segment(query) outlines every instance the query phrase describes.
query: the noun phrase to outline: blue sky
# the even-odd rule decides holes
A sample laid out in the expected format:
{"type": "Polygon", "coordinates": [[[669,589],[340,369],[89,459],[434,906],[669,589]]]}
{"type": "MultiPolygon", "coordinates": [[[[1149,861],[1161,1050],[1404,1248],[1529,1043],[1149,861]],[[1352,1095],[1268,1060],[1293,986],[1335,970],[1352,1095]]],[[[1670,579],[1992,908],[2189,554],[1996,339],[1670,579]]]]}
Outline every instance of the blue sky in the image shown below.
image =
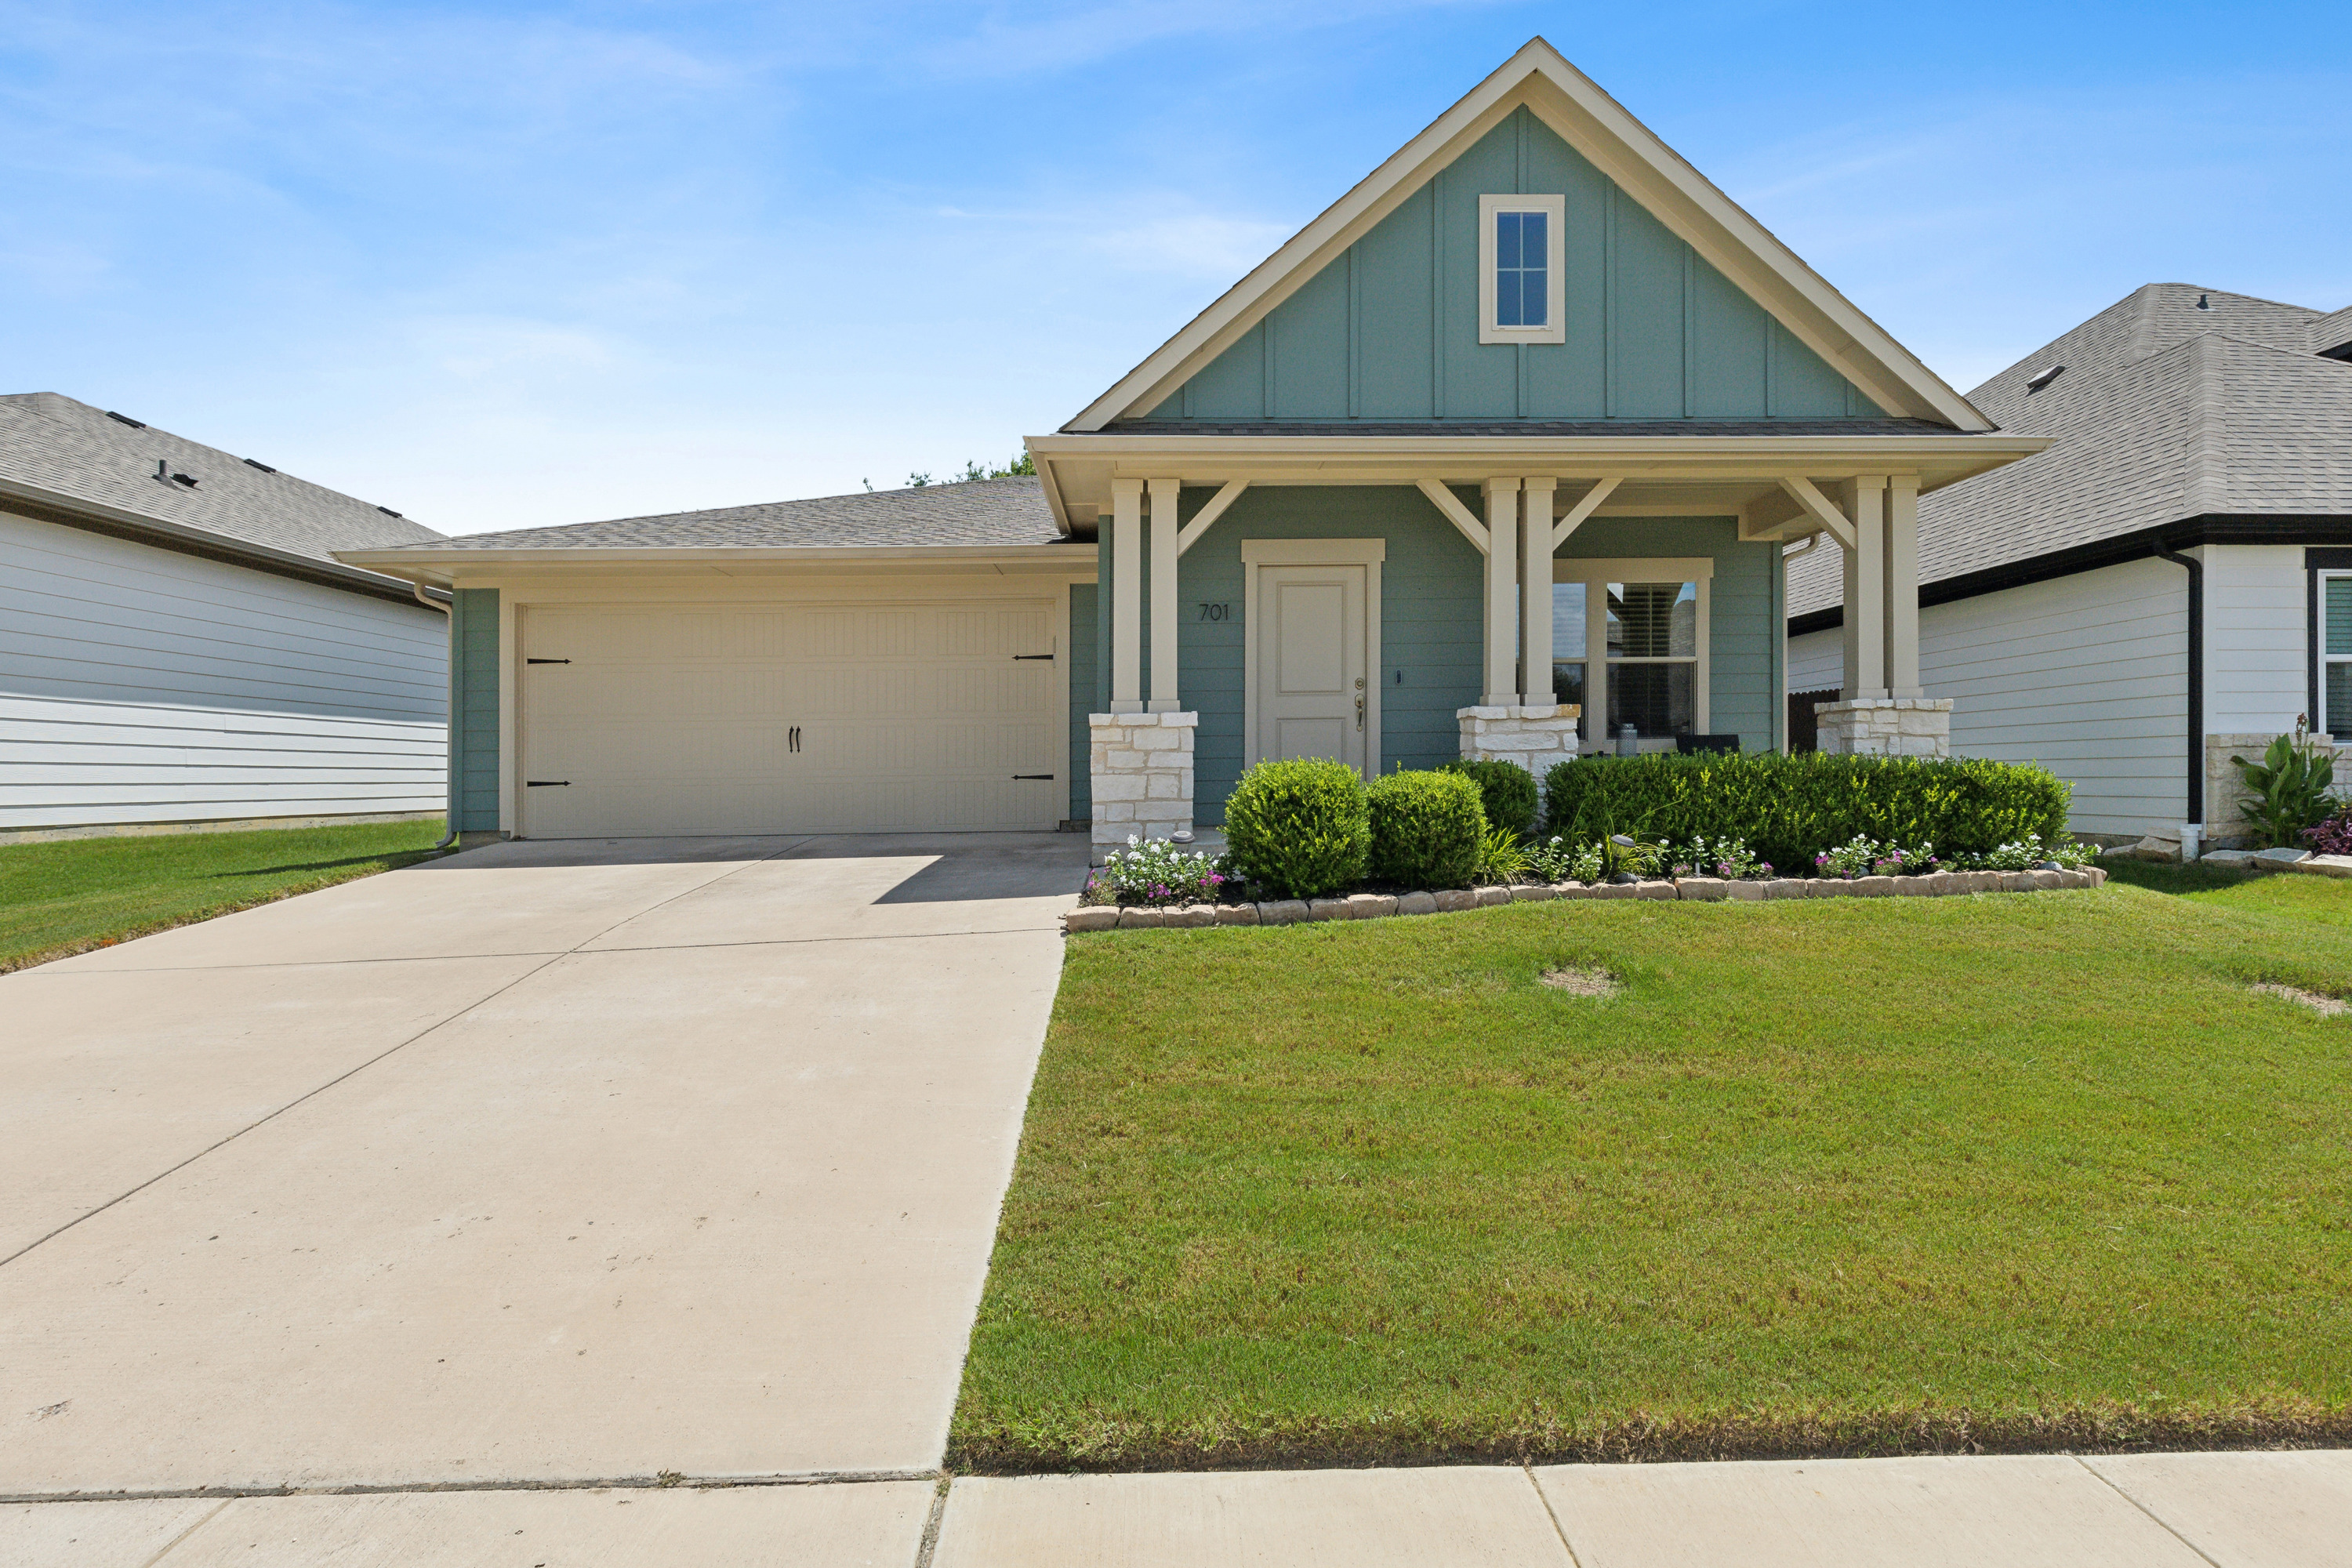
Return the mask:
{"type": "Polygon", "coordinates": [[[0,391],[57,390],[264,460],[457,532],[831,493],[1004,454],[1065,419],[1538,31],[1948,379],[1964,389],[2145,281],[2178,279],[2335,310],[2352,297],[2352,6],[2332,5],[1623,6],[1206,0],[1031,5],[268,5],[0,0],[0,391]]]}

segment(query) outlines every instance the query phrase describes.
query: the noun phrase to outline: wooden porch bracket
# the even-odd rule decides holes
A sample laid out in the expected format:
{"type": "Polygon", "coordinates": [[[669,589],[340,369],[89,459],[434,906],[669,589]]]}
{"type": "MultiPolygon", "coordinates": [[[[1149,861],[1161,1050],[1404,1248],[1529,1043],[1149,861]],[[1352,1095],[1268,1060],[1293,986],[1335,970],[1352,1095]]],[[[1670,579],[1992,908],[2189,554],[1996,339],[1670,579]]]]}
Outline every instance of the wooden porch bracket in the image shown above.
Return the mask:
{"type": "Polygon", "coordinates": [[[1435,479],[1423,479],[1416,481],[1417,488],[1483,556],[1490,552],[1490,537],[1487,530],[1444,484],[1435,479]]]}
{"type": "Polygon", "coordinates": [[[1809,479],[1800,476],[1781,478],[1779,481],[1780,487],[1815,523],[1826,531],[1847,551],[1856,548],[1856,534],[1853,521],[1809,479]]]}
{"type": "Polygon", "coordinates": [[[1583,521],[1587,521],[1623,481],[1622,476],[1602,478],[1595,482],[1551,528],[1549,551],[1555,552],[1583,521]]]}
{"type": "Polygon", "coordinates": [[[1196,516],[1182,527],[1176,537],[1176,552],[1180,557],[1191,548],[1249,486],[1250,480],[1244,479],[1227,481],[1196,516]]]}

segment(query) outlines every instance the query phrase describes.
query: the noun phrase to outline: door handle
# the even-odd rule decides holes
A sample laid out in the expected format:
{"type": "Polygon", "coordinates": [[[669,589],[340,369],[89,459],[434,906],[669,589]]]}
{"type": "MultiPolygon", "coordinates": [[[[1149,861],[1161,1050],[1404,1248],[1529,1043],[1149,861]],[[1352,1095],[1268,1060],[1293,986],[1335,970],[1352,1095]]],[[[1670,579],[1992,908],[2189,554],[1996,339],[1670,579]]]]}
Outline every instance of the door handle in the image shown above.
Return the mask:
{"type": "Polygon", "coordinates": [[[1360,733],[1365,728],[1366,708],[1366,697],[1360,695],[1355,698],[1355,711],[1356,728],[1360,733]]]}

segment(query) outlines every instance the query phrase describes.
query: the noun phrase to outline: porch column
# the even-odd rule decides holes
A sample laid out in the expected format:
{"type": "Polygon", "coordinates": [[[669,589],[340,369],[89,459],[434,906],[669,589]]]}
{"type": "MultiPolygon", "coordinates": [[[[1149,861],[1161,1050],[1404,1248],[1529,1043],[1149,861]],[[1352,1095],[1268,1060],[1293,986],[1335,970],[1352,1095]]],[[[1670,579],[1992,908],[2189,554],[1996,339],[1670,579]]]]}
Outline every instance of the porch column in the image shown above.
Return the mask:
{"type": "Polygon", "coordinates": [[[1527,707],[1551,707],[1557,703],[1551,674],[1553,626],[1552,557],[1553,497],[1556,480],[1549,477],[1534,477],[1523,480],[1523,504],[1520,637],[1521,646],[1520,702],[1527,707]]]}
{"type": "Polygon", "coordinates": [[[1916,699],[1924,695],[1920,681],[1918,605],[1918,481],[1916,476],[1898,475],[1889,478],[1886,493],[1884,612],[1885,671],[1884,678],[1889,697],[1916,699]]]}
{"type": "Polygon", "coordinates": [[[1149,479],[1150,511],[1151,668],[1150,712],[1160,713],[1178,711],[1181,706],[1178,695],[1178,499],[1181,482],[1172,477],[1149,479]]]}
{"type": "Polygon", "coordinates": [[[1519,479],[1490,479],[1484,483],[1489,545],[1486,556],[1485,612],[1486,644],[1482,706],[1507,707],[1517,705],[1516,567],[1519,479]]]}
{"type": "Polygon", "coordinates": [[[1854,535],[1854,548],[1844,552],[1843,623],[1843,681],[1842,696],[1848,700],[1885,697],[1885,476],[1865,476],[1853,480],[1847,488],[1848,512],[1854,535]]]}
{"type": "Polygon", "coordinates": [[[1112,480],[1113,510],[1111,539],[1113,558],[1110,628],[1111,709],[1114,713],[1144,712],[1140,686],[1140,648],[1142,534],[1141,515],[1144,483],[1139,479],[1116,478],[1112,480]]]}

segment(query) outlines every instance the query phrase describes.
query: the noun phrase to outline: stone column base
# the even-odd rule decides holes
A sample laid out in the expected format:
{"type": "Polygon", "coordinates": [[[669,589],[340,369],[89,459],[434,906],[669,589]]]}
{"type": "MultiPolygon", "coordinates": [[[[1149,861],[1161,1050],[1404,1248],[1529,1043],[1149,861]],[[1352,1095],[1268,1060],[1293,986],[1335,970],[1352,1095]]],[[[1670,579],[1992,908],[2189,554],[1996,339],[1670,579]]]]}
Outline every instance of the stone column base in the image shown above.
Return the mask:
{"type": "Polygon", "coordinates": [[[1573,704],[1550,706],[1475,706],[1457,710],[1462,760],[1505,760],[1525,766],[1540,782],[1550,766],[1579,755],[1578,723],[1581,708],[1573,704]]]}
{"type": "Polygon", "coordinates": [[[1096,852],[1124,847],[1129,837],[1165,840],[1193,827],[1194,745],[1199,714],[1193,711],[1149,713],[1094,713],[1089,715],[1092,804],[1091,839],[1096,852]]]}
{"type": "Polygon", "coordinates": [[[1838,700],[1816,705],[1818,748],[1823,753],[1881,756],[1949,756],[1951,700],[1870,698],[1838,700]]]}

